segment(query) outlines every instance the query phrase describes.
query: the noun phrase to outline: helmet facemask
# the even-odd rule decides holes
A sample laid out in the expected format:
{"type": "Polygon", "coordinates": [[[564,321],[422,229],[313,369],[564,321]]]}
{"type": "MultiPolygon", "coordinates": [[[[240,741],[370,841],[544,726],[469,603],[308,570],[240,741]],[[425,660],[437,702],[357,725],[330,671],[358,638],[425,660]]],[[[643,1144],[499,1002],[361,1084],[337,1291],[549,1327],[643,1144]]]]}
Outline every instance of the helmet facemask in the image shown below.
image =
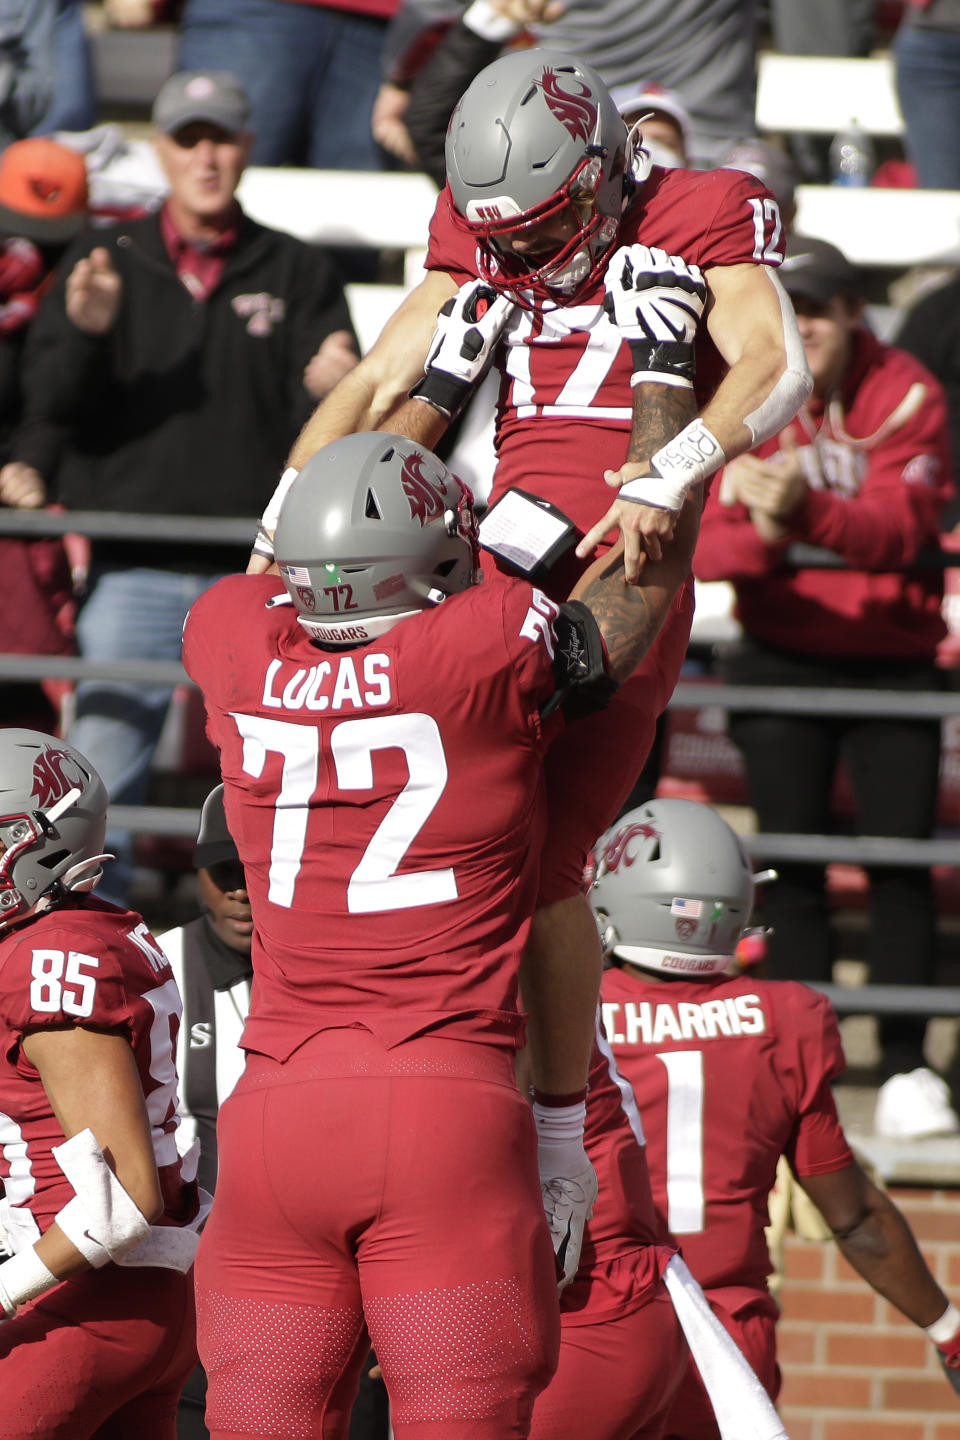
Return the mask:
{"type": "Polygon", "coordinates": [[[596,71],[572,56],[537,49],[508,53],[481,72],[470,85],[452,115],[446,143],[447,171],[455,223],[478,241],[478,270],[485,280],[525,309],[536,301],[571,302],[596,279],[617,236],[625,204],[632,191],[632,152],[623,120],[596,71]],[[507,238],[560,217],[568,220],[553,250],[522,256],[505,243],[507,238]]]}

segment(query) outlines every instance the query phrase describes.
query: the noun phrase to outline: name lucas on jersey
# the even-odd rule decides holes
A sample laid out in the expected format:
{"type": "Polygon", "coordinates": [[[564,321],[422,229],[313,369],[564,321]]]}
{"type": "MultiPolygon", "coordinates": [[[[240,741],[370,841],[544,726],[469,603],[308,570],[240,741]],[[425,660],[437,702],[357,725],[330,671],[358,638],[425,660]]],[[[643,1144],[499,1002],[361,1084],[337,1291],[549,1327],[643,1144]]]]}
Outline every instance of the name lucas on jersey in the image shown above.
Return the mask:
{"type": "Polygon", "coordinates": [[[359,710],[389,706],[393,701],[390,655],[375,652],[356,655],[331,656],[307,668],[298,668],[287,678],[283,678],[284,661],[273,659],[267,667],[261,699],[262,706],[267,709],[323,711],[359,710]]]}
{"type": "Polygon", "coordinates": [[[765,1033],[767,1027],[760,997],[753,993],[701,1002],[652,1003],[648,1002],[602,1003],[603,1024],[610,1044],[658,1044],[668,1040],[712,1039],[765,1033]]]}

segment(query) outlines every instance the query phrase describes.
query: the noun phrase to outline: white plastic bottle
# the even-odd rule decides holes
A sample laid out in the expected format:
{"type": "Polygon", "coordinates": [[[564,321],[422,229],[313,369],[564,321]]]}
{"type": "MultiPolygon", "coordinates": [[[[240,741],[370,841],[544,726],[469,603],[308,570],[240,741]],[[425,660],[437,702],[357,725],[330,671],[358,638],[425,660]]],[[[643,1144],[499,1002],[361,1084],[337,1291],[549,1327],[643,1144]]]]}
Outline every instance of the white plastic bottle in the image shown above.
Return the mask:
{"type": "Polygon", "coordinates": [[[852,119],[849,125],[835,136],[828,151],[832,183],[836,185],[853,186],[868,186],[876,167],[875,149],[869,135],[860,127],[856,119],[852,119]]]}

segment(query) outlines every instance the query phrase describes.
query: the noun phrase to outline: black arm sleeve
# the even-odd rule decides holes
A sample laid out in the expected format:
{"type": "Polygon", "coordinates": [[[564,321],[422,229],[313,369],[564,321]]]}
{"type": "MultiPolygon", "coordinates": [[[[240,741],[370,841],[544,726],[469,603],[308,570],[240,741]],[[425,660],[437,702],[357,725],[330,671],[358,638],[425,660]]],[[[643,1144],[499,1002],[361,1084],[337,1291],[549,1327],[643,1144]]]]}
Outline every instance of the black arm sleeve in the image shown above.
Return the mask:
{"type": "Polygon", "coordinates": [[[499,42],[486,40],[458,21],[450,27],[425,64],[411,81],[408,106],[404,119],[422,168],[441,188],[445,181],[444,145],[447,127],[452,110],[474,76],[501,53],[502,46],[499,42]]]}
{"type": "Polygon", "coordinates": [[[593,614],[586,605],[578,601],[569,601],[562,604],[554,626],[556,641],[554,668],[557,690],[542,708],[544,718],[562,706],[566,720],[573,720],[605,708],[618,686],[608,672],[602,636],[593,614]]]}

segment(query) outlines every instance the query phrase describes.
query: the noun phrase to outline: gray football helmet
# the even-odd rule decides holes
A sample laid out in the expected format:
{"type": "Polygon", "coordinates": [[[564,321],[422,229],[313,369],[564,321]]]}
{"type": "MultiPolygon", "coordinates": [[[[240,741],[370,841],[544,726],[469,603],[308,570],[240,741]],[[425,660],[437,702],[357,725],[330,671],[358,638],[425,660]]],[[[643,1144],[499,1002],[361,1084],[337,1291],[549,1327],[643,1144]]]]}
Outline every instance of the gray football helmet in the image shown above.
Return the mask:
{"type": "Polygon", "coordinates": [[[704,976],[729,969],[734,953],[751,915],[755,880],[770,878],[769,872],[756,878],[739,837],[714,809],[706,805],[682,799],[657,799],[624,814],[598,842],[595,851],[595,874],[588,896],[597,919],[606,953],[645,968],[679,976],[704,976]]]}
{"type": "Polygon", "coordinates": [[[90,762],[67,742],[39,732],[15,728],[0,730],[0,880],[0,927],[31,913],[45,897],[49,903],[70,890],[91,890],[100,877],[99,862],[106,857],[103,853],[108,797],[106,788],[90,762]]]}
{"type": "Polygon", "coordinates": [[[357,645],[379,636],[400,620],[467,588],[480,578],[476,524],[470,492],[432,452],[404,437],[382,432],[367,432],[342,437],[314,454],[300,472],[283,501],[274,538],[277,565],[301,623],[314,640],[329,646],[357,645]]]}
{"type": "Polygon", "coordinates": [[[478,241],[480,275],[496,288],[513,294],[531,290],[537,298],[572,297],[597,275],[617,234],[625,203],[633,187],[633,151],[625,122],[596,71],[571,55],[539,48],[513,51],[497,59],[476,76],[452,113],[446,140],[446,170],[456,215],[478,241]],[[524,260],[500,243],[504,235],[548,220],[567,211],[575,222],[574,234],[554,254],[524,260]]]}

